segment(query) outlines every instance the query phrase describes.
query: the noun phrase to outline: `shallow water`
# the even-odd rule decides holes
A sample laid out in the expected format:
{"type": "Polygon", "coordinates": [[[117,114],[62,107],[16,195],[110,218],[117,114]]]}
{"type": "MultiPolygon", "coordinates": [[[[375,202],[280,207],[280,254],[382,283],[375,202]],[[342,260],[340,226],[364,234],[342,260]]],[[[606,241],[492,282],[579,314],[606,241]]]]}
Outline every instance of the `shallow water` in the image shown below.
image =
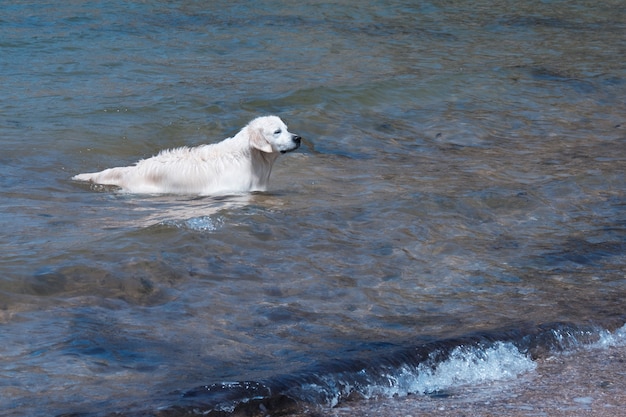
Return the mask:
{"type": "MultiPolygon", "coordinates": [[[[0,144],[0,253],[0,407],[7,415],[132,413],[178,415],[193,409],[227,413],[247,404],[269,412],[339,411],[361,415],[363,406],[377,410],[385,397],[479,388],[485,381],[512,387],[538,378],[537,363],[592,342],[624,325],[625,263],[626,70],[623,63],[626,17],[620,2],[448,2],[442,3],[384,2],[317,4],[264,3],[145,2],[132,5],[108,1],[96,4],[73,2],[49,6],[22,2],[4,7],[0,23],[0,144]],[[268,192],[220,198],[128,195],[106,187],[91,187],[68,180],[76,173],[132,163],[165,148],[214,142],[235,134],[250,118],[269,113],[279,114],[305,140],[302,149],[279,158],[268,192]],[[475,356],[496,358],[494,371],[476,380],[475,356]],[[544,335],[570,335],[576,341],[563,345],[544,335]],[[435,382],[462,375],[442,388],[435,382]],[[430,367],[443,370],[428,380],[430,367]]],[[[467,400],[449,396],[453,408],[467,400]]]]}

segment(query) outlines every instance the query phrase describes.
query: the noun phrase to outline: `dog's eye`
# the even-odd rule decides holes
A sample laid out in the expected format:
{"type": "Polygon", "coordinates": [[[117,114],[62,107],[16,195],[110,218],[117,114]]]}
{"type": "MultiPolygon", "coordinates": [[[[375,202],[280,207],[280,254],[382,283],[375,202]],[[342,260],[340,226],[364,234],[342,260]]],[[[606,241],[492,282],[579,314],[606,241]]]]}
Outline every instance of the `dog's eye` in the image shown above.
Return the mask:
{"type": "Polygon", "coordinates": [[[276,129],[278,130],[274,131],[274,134],[277,135],[281,133],[283,131],[280,129],[276,129]]]}

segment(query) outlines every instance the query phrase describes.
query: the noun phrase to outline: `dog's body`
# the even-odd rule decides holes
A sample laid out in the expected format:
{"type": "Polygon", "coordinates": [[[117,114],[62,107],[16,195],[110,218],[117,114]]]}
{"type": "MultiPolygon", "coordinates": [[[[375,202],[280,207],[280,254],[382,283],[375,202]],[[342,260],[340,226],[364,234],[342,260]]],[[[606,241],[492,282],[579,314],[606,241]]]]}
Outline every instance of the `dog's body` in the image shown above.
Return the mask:
{"type": "Polygon", "coordinates": [[[219,143],[191,148],[185,147],[162,151],[158,155],[138,162],[132,166],[111,168],[100,172],[75,175],[72,179],[106,185],[115,185],[130,193],[214,195],[266,190],[273,164],[279,154],[295,150],[300,146],[301,138],[289,132],[281,119],[275,116],[265,116],[253,120],[236,135],[219,143]]]}

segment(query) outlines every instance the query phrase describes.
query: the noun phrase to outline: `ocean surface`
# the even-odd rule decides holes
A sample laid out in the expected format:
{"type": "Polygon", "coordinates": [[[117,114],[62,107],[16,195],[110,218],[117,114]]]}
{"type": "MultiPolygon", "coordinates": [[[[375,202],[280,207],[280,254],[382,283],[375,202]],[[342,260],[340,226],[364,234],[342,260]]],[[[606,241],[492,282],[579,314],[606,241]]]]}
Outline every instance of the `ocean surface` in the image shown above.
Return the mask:
{"type": "Polygon", "coordinates": [[[522,1],[501,0],[287,2],[283,1],[68,1],[62,2],[0,1],[0,414],[4,416],[303,416],[516,415],[617,415],[626,402],[626,13],[622,0],[522,1]],[[236,133],[252,118],[278,114],[304,140],[300,150],[279,157],[267,192],[220,197],[135,195],[71,181],[73,175],[136,162],[166,148],[217,142],[236,133]]]}

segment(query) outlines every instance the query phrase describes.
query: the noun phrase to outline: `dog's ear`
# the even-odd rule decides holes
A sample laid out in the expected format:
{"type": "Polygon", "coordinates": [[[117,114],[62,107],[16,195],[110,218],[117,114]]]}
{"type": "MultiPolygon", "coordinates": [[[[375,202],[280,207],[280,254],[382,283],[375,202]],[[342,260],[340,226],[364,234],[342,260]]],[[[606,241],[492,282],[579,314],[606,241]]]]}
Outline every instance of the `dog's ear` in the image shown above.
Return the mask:
{"type": "Polygon", "coordinates": [[[248,130],[250,145],[254,148],[267,153],[272,153],[273,151],[271,144],[266,140],[262,133],[261,129],[249,125],[248,130]]]}

